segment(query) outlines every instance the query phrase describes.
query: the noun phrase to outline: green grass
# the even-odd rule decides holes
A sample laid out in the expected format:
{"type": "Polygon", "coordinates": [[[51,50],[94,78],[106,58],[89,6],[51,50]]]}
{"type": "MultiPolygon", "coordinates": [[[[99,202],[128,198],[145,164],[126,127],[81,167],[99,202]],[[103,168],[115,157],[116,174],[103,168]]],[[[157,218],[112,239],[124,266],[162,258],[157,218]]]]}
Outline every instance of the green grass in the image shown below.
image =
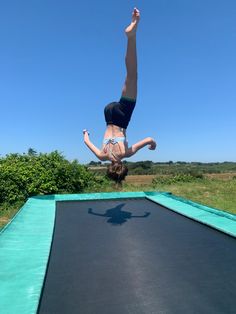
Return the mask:
{"type": "MultiPolygon", "coordinates": [[[[180,182],[169,184],[156,184],[147,185],[145,184],[135,185],[124,183],[122,187],[117,188],[114,184],[107,184],[103,186],[95,188],[91,188],[84,191],[85,193],[102,192],[125,191],[160,191],[171,192],[176,195],[199,203],[205,205],[227,211],[228,212],[236,214],[236,179],[225,180],[204,178],[205,179],[197,179],[192,182],[180,182]]],[[[2,228],[15,214],[21,207],[23,204],[22,200],[12,205],[8,205],[4,204],[0,205],[0,228],[2,228]]]]}
{"type": "Polygon", "coordinates": [[[9,221],[18,211],[23,205],[24,203],[23,201],[19,201],[12,205],[6,204],[1,204],[0,207],[0,229],[4,227],[9,221]]]}
{"type": "Polygon", "coordinates": [[[227,180],[227,181],[216,179],[204,179],[202,180],[198,180],[194,182],[173,184],[174,185],[162,185],[156,186],[156,190],[172,192],[174,195],[180,196],[207,206],[213,207],[230,212],[236,214],[236,180],[227,180]]]}

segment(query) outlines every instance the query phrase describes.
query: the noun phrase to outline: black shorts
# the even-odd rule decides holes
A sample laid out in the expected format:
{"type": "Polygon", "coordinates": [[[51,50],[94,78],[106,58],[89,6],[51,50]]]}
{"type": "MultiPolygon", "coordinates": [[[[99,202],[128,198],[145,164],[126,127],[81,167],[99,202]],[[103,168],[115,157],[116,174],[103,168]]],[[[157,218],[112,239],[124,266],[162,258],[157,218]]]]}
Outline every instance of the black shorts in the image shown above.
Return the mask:
{"type": "Polygon", "coordinates": [[[127,98],[121,97],[120,101],[118,102],[113,102],[109,104],[104,108],[104,112],[105,118],[107,125],[109,124],[113,124],[125,129],[127,128],[133,112],[134,108],[135,108],[136,100],[129,99],[127,98]]]}

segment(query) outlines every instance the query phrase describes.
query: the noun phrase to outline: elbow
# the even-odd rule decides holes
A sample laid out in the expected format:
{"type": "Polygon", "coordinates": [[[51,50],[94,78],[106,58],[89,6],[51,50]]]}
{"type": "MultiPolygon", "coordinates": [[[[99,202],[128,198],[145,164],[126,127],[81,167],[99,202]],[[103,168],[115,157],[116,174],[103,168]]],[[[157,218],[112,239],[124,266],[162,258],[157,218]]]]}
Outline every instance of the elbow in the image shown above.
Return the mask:
{"type": "Polygon", "coordinates": [[[104,161],[109,160],[106,156],[100,155],[99,154],[98,158],[100,161],[104,161]]]}
{"type": "Polygon", "coordinates": [[[152,137],[147,137],[146,141],[147,139],[147,144],[150,144],[154,141],[152,137]]]}

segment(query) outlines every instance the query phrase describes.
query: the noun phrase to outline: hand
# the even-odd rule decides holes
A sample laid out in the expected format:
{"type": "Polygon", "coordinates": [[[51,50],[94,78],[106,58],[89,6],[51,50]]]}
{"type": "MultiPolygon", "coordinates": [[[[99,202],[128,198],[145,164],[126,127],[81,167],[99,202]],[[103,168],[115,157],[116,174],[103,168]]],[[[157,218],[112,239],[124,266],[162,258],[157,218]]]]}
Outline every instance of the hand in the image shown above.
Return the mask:
{"type": "Polygon", "coordinates": [[[86,133],[89,135],[89,133],[87,129],[84,129],[83,132],[84,136],[86,133]]]}
{"type": "Polygon", "coordinates": [[[84,138],[84,142],[87,143],[89,140],[89,133],[85,128],[83,131],[84,138]]]}
{"type": "Polygon", "coordinates": [[[149,150],[155,150],[156,149],[156,145],[157,145],[155,141],[152,139],[152,141],[148,147],[149,150]]]}

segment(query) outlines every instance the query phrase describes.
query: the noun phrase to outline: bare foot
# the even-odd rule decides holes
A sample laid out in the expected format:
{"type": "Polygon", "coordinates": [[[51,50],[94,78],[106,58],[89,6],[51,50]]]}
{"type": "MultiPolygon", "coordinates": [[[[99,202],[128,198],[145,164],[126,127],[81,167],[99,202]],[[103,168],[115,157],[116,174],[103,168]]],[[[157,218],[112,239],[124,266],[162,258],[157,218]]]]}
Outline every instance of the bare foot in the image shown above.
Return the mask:
{"type": "Polygon", "coordinates": [[[132,15],[132,19],[131,23],[125,30],[126,35],[129,37],[135,36],[137,28],[138,23],[140,19],[140,11],[136,8],[134,8],[132,15]]]}

